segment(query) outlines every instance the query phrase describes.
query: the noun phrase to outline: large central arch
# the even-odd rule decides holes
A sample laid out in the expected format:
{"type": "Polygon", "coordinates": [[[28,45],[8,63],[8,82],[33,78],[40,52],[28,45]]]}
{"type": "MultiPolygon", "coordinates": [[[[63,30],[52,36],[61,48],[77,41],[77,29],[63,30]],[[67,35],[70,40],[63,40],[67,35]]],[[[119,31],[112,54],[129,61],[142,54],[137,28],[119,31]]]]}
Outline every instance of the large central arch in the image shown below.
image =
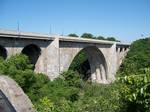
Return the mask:
{"type": "Polygon", "coordinates": [[[77,53],[77,55],[82,52],[86,53],[89,63],[90,67],[90,77],[92,81],[92,82],[103,83],[107,83],[107,64],[104,56],[102,52],[95,46],[89,46],[82,49],[82,50],[77,53]]]}

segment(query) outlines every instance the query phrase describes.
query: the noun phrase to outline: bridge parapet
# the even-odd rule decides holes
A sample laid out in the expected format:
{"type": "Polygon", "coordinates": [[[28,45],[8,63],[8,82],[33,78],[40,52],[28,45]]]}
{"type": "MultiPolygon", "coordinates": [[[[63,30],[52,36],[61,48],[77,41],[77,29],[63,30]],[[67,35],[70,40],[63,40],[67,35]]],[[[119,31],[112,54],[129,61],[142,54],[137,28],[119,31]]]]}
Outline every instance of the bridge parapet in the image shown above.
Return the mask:
{"type": "Polygon", "coordinates": [[[45,40],[54,40],[54,36],[45,34],[38,33],[26,32],[19,31],[13,30],[8,30],[0,29],[0,37],[4,37],[19,38],[25,38],[30,39],[45,40]]]}

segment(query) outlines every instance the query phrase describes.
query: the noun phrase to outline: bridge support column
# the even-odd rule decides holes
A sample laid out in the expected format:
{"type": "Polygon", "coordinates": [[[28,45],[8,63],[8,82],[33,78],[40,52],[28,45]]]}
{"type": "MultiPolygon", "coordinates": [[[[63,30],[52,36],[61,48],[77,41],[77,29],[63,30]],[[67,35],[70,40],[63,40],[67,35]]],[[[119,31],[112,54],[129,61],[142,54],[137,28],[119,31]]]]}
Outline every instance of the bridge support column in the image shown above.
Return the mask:
{"type": "Polygon", "coordinates": [[[107,61],[108,63],[108,73],[107,77],[108,83],[113,82],[115,79],[115,75],[117,71],[117,58],[116,47],[116,43],[114,43],[110,49],[110,53],[107,60],[109,61],[107,61]]]}
{"type": "Polygon", "coordinates": [[[57,76],[58,78],[59,72],[59,38],[56,37],[52,42],[46,49],[46,60],[47,60],[46,64],[47,62],[46,67],[46,73],[48,77],[52,80],[56,78],[57,76]]]}

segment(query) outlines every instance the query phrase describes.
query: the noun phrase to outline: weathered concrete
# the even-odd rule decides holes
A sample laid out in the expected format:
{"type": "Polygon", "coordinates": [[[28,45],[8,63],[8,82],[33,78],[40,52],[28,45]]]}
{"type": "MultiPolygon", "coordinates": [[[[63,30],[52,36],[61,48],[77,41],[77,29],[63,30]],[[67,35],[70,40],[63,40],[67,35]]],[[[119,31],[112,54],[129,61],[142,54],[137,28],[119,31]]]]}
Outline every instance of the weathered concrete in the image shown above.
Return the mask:
{"type": "Polygon", "coordinates": [[[25,96],[25,93],[23,91],[15,81],[10,78],[9,77],[0,75],[0,89],[4,94],[10,102],[14,108],[15,108],[16,112],[36,112],[30,100],[26,94],[25,96]]]}
{"type": "Polygon", "coordinates": [[[0,48],[4,49],[4,50],[0,52],[6,51],[7,57],[9,57],[12,55],[26,51],[26,53],[29,57],[35,66],[35,72],[43,73],[47,75],[52,80],[58,76],[60,72],[68,70],[69,67],[72,61],[77,54],[83,51],[87,54],[89,63],[90,63],[91,73],[91,78],[93,82],[104,83],[108,83],[112,82],[115,78],[115,74],[128,50],[129,46],[129,44],[124,44],[116,42],[91,39],[77,38],[69,37],[54,35],[44,35],[40,34],[32,33],[21,32],[4,30],[0,30],[0,48]],[[37,56],[38,55],[37,59],[33,57],[37,56]]]}

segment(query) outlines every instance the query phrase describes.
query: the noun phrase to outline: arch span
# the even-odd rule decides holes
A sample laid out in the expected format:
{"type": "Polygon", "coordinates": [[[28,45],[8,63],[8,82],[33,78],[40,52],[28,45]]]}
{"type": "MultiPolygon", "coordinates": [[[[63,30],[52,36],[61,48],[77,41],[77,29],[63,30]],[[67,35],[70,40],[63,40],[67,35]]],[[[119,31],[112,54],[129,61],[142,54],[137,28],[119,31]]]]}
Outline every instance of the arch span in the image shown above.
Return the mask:
{"type": "Polygon", "coordinates": [[[5,49],[6,48],[0,45],[0,57],[1,57],[5,59],[7,58],[7,50],[5,49]]]}
{"type": "MultiPolygon", "coordinates": [[[[77,53],[77,55],[81,53],[82,52],[84,52],[86,54],[90,67],[90,72],[88,70],[88,74],[89,72],[90,74],[90,78],[92,82],[103,83],[107,83],[107,64],[104,56],[102,52],[95,46],[89,46],[87,47],[86,47],[81,50],[77,53]]],[[[72,60],[71,64],[73,62],[72,60]]],[[[87,77],[89,77],[88,75],[87,77]]]]}
{"type": "Polygon", "coordinates": [[[35,67],[35,63],[36,64],[38,59],[41,54],[41,50],[39,46],[32,44],[25,46],[22,51],[23,54],[27,55],[30,61],[30,63],[34,65],[35,67]]]}
{"type": "Polygon", "coordinates": [[[78,71],[78,72],[81,76],[82,79],[86,81],[88,80],[89,82],[91,79],[90,74],[91,76],[90,66],[87,54],[81,50],[74,58],[70,66],[69,65],[69,70],[71,70],[78,71]]]}

